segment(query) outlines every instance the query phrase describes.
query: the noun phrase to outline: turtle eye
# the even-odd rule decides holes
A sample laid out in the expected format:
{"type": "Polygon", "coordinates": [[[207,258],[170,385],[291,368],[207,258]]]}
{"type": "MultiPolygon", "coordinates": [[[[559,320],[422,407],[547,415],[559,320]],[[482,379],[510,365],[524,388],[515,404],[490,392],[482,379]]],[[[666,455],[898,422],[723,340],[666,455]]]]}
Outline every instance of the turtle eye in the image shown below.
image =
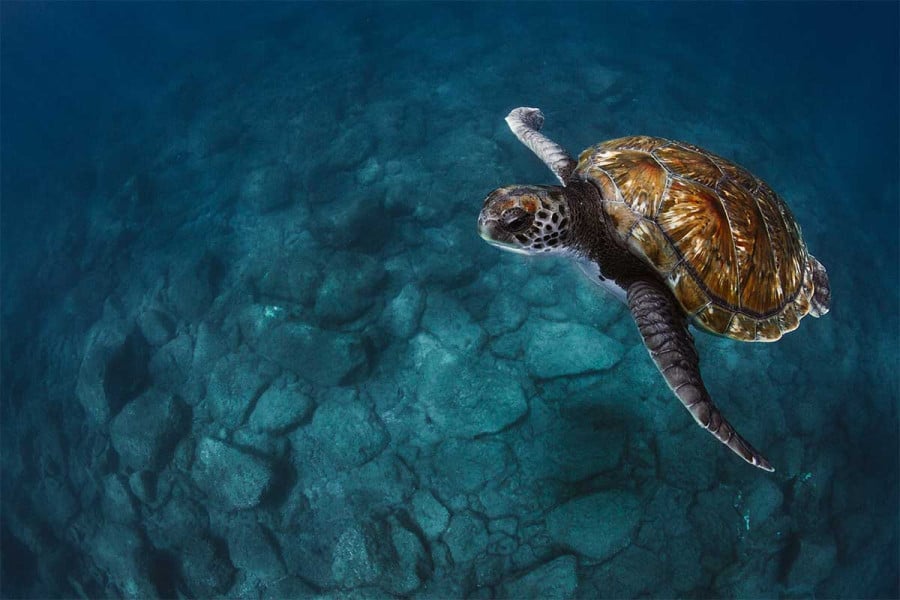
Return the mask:
{"type": "Polygon", "coordinates": [[[517,233],[525,230],[530,226],[534,219],[533,215],[519,207],[513,207],[504,211],[500,216],[500,222],[505,230],[512,233],[517,233]]]}

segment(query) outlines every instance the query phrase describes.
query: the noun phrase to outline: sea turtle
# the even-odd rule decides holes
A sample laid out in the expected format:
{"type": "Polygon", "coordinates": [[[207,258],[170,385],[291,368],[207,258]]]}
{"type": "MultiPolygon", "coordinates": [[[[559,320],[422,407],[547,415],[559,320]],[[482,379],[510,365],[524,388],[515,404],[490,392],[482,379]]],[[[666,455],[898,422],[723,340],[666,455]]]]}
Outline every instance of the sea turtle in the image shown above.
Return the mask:
{"type": "Polygon", "coordinates": [[[574,258],[588,275],[628,305],[648,352],[670,388],[700,425],[749,463],[771,472],[771,464],[735,431],[713,403],[700,375],[698,355],[688,325],[740,341],[773,341],[796,328],[803,315],[823,316],[829,311],[830,291],[826,269],[808,252],[795,219],[782,199],[763,181],[729,161],[693,145],[655,137],[631,136],[600,143],[583,151],[576,163],[563,148],[540,133],[544,118],[539,109],[523,107],[513,110],[506,119],[515,136],[548,165],[563,186],[509,186],[494,190],[486,198],[478,219],[478,232],[488,242],[503,249],[523,254],[559,254],[574,258]]]}

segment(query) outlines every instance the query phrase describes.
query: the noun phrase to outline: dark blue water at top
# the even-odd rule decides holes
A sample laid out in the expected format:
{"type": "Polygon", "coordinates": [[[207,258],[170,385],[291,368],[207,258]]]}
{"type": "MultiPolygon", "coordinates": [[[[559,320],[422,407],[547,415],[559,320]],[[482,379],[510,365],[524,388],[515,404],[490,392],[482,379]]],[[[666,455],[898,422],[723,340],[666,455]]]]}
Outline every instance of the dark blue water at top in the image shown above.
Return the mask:
{"type": "Polygon", "coordinates": [[[423,598],[704,597],[898,597],[898,500],[898,13],[896,4],[4,4],[0,8],[0,236],[2,299],[0,597],[419,597],[423,598]],[[706,386],[730,422],[773,463],[774,474],[749,467],[696,426],[653,368],[627,309],[560,259],[525,258],[492,248],[479,238],[474,224],[485,195],[502,184],[554,184],[553,176],[508,130],[502,118],[516,106],[538,106],[546,114],[545,133],[573,154],[601,140],[640,133],[690,142],[742,165],[770,184],[790,206],[811,252],[829,269],[832,311],[772,344],[748,344],[695,333],[706,386]]]}

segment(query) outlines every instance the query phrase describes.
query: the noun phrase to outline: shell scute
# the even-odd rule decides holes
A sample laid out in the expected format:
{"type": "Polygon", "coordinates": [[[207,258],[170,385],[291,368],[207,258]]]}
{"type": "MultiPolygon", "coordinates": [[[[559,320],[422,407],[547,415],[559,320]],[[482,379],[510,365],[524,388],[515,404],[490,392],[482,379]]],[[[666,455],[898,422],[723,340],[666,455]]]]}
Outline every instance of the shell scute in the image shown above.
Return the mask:
{"type": "Polygon", "coordinates": [[[630,208],[641,215],[655,215],[669,176],[665,168],[651,155],[643,151],[610,149],[596,152],[590,158],[590,171],[599,171],[609,177],[614,183],[630,208]]]}
{"type": "Polygon", "coordinates": [[[713,332],[724,336],[728,331],[730,325],[735,313],[729,310],[712,303],[706,306],[696,313],[695,318],[703,327],[713,332]]]}
{"type": "Polygon", "coordinates": [[[675,145],[661,147],[652,154],[666,167],[673,173],[681,177],[688,179],[709,187],[714,188],[723,175],[717,166],[706,155],[675,145]]]}
{"type": "Polygon", "coordinates": [[[650,220],[643,219],[636,222],[632,229],[629,244],[635,252],[642,254],[653,264],[657,267],[661,275],[666,276],[682,259],[656,223],[650,220]]]}
{"type": "Polygon", "coordinates": [[[680,263],[671,272],[667,278],[667,282],[669,286],[681,303],[687,314],[692,315],[711,302],[708,295],[697,283],[694,277],[688,271],[684,263],[680,263]]]}
{"type": "Polygon", "coordinates": [[[661,229],[679,252],[700,282],[716,297],[732,305],[737,296],[737,267],[731,230],[725,208],[716,193],[709,188],[687,180],[673,179],[656,220],[661,229]]]}

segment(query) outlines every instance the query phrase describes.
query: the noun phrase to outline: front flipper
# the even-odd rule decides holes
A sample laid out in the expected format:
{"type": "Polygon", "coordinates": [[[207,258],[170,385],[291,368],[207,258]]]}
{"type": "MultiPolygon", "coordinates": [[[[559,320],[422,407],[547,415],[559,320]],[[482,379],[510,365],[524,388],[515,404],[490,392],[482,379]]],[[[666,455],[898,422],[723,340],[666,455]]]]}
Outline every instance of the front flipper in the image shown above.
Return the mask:
{"type": "Polygon", "coordinates": [[[551,169],[563,186],[567,184],[572,173],[576,167],[576,163],[568,153],[559,145],[540,133],[545,118],[538,108],[520,107],[510,112],[506,119],[507,124],[518,139],[530,149],[551,169]]]}
{"type": "Polygon", "coordinates": [[[687,328],[687,320],[669,291],[662,283],[650,279],[636,281],[628,286],[627,295],[628,305],[650,355],[669,386],[699,424],[746,461],[767,471],[774,471],[769,462],[735,431],[713,403],[703,383],[699,369],[699,359],[692,337],[687,328]]]}

